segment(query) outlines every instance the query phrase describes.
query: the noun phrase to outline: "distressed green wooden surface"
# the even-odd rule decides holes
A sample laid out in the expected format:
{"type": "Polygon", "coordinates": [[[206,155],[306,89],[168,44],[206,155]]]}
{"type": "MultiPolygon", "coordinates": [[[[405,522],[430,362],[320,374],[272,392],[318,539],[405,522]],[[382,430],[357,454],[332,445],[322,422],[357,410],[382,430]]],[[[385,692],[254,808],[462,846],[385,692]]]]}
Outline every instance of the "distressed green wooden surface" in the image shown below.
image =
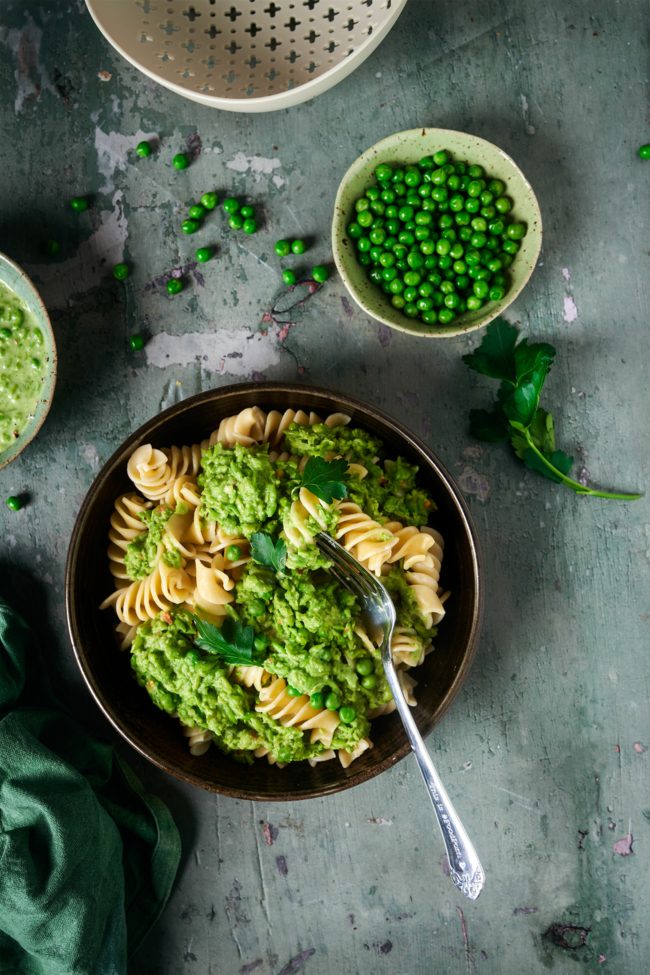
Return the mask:
{"type": "Polygon", "coordinates": [[[538,193],[546,228],[541,265],[508,317],[559,349],[544,399],[557,415],[561,445],[576,454],[594,481],[630,489],[648,487],[648,231],[650,164],[638,161],[635,147],[649,140],[647,6],[644,0],[452,3],[412,1],[385,42],[349,79],[311,103],[272,115],[237,116],[198,107],[153,85],[111,52],[78,1],[3,3],[0,9],[0,248],[27,265],[52,312],[60,353],[60,380],[48,424],[22,458],[0,473],[0,497],[29,490],[32,502],[20,513],[2,512],[1,571],[18,571],[53,636],[51,647],[69,702],[98,730],[107,731],[77,676],[65,630],[62,587],[65,548],[78,505],[102,462],[135,426],[181,396],[254,376],[324,384],[364,397],[404,421],[427,441],[461,482],[486,551],[487,612],[479,657],[460,698],[428,743],[487,867],[487,888],[476,905],[462,901],[444,875],[441,844],[412,759],[353,792],[320,801],[266,807],[193,792],[128,754],[153,790],[167,797],[183,830],[185,858],[172,901],[133,963],[137,975],[219,975],[355,972],[364,975],[511,975],[578,971],[641,975],[649,968],[648,646],[650,537],[647,500],[632,505],[581,499],[525,472],[507,453],[468,441],[467,408],[482,404],[487,385],[460,363],[476,338],[428,344],[379,328],[353,307],[335,278],[286,327],[259,328],[280,287],[272,241],[285,234],[314,237],[310,263],[327,259],[330,216],[338,179],[356,155],[379,138],[401,128],[430,124],[469,130],[501,145],[524,169],[538,193]],[[172,301],[151,284],[194,251],[176,232],[180,210],[197,193],[211,187],[250,195],[265,211],[265,231],[252,238],[216,231],[220,259],[200,270],[206,279],[172,301]],[[137,163],[127,153],[139,138],[154,132],[163,140],[161,156],[137,163]],[[203,149],[187,173],[175,175],[166,161],[189,140],[203,149]],[[79,219],[67,214],[62,201],[83,191],[97,194],[94,209],[79,219]],[[123,256],[135,265],[126,285],[112,281],[106,269],[123,256]],[[48,264],[38,252],[45,236],[62,240],[61,260],[48,264]],[[152,338],[144,353],[128,353],[126,337],[144,327],[152,338]]]}

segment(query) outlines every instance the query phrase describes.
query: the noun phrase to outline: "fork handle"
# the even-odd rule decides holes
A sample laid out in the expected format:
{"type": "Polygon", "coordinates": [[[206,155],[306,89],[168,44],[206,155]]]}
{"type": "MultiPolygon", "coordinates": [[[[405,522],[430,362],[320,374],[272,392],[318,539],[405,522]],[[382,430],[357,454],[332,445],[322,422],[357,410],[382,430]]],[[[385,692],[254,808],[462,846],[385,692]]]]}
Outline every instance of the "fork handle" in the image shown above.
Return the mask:
{"type": "Polygon", "coordinates": [[[452,881],[462,894],[471,900],[476,900],[483,889],[485,878],[484,872],[476,851],[439,777],[410,711],[394,668],[386,668],[386,675],[401,718],[431,799],[446,849],[452,881]]]}

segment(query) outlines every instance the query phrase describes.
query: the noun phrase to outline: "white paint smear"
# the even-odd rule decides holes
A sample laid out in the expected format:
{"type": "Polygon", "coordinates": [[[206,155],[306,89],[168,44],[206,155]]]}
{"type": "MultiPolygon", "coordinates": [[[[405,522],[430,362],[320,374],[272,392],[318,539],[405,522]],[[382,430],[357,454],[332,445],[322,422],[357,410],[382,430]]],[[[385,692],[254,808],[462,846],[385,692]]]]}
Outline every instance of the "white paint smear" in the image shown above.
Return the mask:
{"type": "Polygon", "coordinates": [[[279,158],[269,158],[258,156],[247,156],[244,152],[239,152],[225,165],[230,169],[240,173],[250,173],[258,183],[262,177],[273,177],[273,183],[278,187],[284,184],[284,180],[274,172],[281,168],[281,162],[279,158]]]}
{"type": "Polygon", "coordinates": [[[522,113],[526,134],[533,136],[536,131],[535,127],[530,123],[529,116],[529,104],[526,95],[522,93],[520,95],[520,100],[522,113]]]}
{"type": "Polygon", "coordinates": [[[264,333],[240,328],[230,330],[221,328],[209,333],[188,333],[177,335],[162,332],[154,336],[144,348],[147,365],[165,369],[171,365],[185,366],[198,361],[204,368],[222,375],[248,376],[255,371],[261,372],[280,362],[282,348],[278,328],[274,326],[264,333]]]}
{"type": "Polygon", "coordinates": [[[113,196],[111,211],[101,211],[99,226],[80,246],[72,257],[64,261],[31,266],[32,275],[42,287],[47,305],[51,309],[65,308],[73,294],[83,294],[100,283],[106,276],[107,268],[122,260],[127,233],[127,223],[123,208],[121,191],[116,191],[113,196]]]}
{"type": "Polygon", "coordinates": [[[118,170],[125,171],[129,159],[129,155],[140,141],[148,141],[156,137],[156,133],[146,133],[140,130],[130,135],[126,135],[116,132],[105,132],[99,127],[95,127],[95,147],[98,169],[104,180],[103,184],[100,188],[101,192],[110,192],[113,188],[114,175],[118,170]]]}
{"type": "Polygon", "coordinates": [[[564,280],[568,283],[571,279],[571,275],[569,267],[565,267],[561,269],[562,276],[564,280]]]}
{"type": "Polygon", "coordinates": [[[81,454],[83,458],[92,470],[98,470],[100,465],[98,453],[95,445],[89,443],[82,445],[81,454]]]}
{"type": "Polygon", "coordinates": [[[16,92],[14,102],[15,113],[19,114],[23,109],[27,101],[38,99],[44,90],[54,92],[47,73],[40,60],[42,31],[30,17],[22,29],[11,29],[0,27],[0,42],[6,46],[14,56],[16,64],[14,75],[16,83],[16,92]]]}
{"type": "Polygon", "coordinates": [[[574,300],[570,294],[564,297],[563,305],[564,307],[563,316],[565,323],[572,323],[578,318],[578,309],[574,300]]]}

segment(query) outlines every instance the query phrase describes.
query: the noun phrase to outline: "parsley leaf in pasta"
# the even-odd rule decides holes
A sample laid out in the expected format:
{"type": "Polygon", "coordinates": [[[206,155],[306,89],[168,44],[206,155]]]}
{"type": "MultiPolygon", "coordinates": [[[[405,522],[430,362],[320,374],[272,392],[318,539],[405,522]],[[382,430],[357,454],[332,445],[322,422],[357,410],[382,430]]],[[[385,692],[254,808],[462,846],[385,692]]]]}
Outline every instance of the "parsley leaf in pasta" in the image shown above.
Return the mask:
{"type": "Polygon", "coordinates": [[[229,617],[225,618],[221,628],[194,615],[192,618],[197,630],[197,637],[194,642],[197,647],[209,653],[219,657],[227,664],[248,666],[260,664],[263,658],[255,649],[254,642],[256,636],[252,627],[243,625],[239,622],[229,617]]]}
{"type": "Polygon", "coordinates": [[[335,498],[341,500],[347,496],[347,487],[345,481],[348,469],[348,462],[343,459],[327,461],[320,457],[311,457],[305,466],[302,477],[301,486],[305,487],[324,502],[331,503],[335,498]]]}
{"type": "Polygon", "coordinates": [[[287,554],[287,548],[284,540],[278,539],[275,543],[269,534],[262,532],[254,532],[251,537],[251,556],[253,560],[259,564],[271,568],[278,574],[282,574],[285,570],[287,554]]]}
{"type": "Polygon", "coordinates": [[[529,468],[557,483],[561,483],[578,494],[625,500],[635,500],[642,495],[597,490],[567,476],[574,459],[556,448],[553,416],[539,406],[541,392],[555,355],[555,348],[547,343],[528,343],[527,339],[518,340],[518,329],[501,318],[497,318],[488,326],[481,345],[472,353],[462,357],[468,367],[484,375],[501,380],[496,401],[491,410],[472,410],[470,416],[470,432],[479,439],[489,442],[510,441],[515,453],[529,468]]]}

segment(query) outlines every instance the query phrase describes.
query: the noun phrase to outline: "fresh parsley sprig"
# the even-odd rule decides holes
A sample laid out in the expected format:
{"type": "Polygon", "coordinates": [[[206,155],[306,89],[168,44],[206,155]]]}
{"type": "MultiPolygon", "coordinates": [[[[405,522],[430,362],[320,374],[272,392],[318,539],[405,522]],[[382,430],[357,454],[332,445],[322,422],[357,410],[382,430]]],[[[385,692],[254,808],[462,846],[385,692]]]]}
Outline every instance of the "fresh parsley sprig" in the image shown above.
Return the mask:
{"type": "Polygon", "coordinates": [[[287,555],[287,546],[283,539],[278,539],[275,543],[270,535],[264,532],[256,532],[251,535],[251,545],[250,550],[252,559],[257,563],[270,568],[277,574],[282,575],[285,571],[287,555]]]}
{"type": "Polygon", "coordinates": [[[244,625],[230,617],[225,617],[221,629],[193,614],[192,618],[197,630],[197,636],[194,642],[196,647],[221,658],[225,663],[244,666],[261,665],[263,658],[263,654],[255,650],[255,634],[252,627],[244,625]]]}
{"type": "Polygon", "coordinates": [[[486,376],[501,380],[496,402],[491,410],[472,410],[470,414],[470,431],[477,439],[493,443],[509,441],[518,457],[531,469],[558,483],[562,483],[578,494],[623,500],[634,500],[640,498],[641,494],[604,491],[584,485],[568,476],[574,459],[556,448],[553,416],[539,406],[540,394],[555,355],[555,348],[547,343],[529,343],[525,338],[518,341],[519,329],[498,317],[488,327],[481,344],[473,353],[463,356],[463,360],[468,367],[486,376]]]}
{"type": "Polygon", "coordinates": [[[335,499],[341,500],[347,496],[347,486],[345,482],[347,478],[348,468],[348,462],[343,458],[328,461],[320,457],[311,457],[307,462],[302,474],[301,486],[306,488],[324,502],[330,503],[335,499]]]}

